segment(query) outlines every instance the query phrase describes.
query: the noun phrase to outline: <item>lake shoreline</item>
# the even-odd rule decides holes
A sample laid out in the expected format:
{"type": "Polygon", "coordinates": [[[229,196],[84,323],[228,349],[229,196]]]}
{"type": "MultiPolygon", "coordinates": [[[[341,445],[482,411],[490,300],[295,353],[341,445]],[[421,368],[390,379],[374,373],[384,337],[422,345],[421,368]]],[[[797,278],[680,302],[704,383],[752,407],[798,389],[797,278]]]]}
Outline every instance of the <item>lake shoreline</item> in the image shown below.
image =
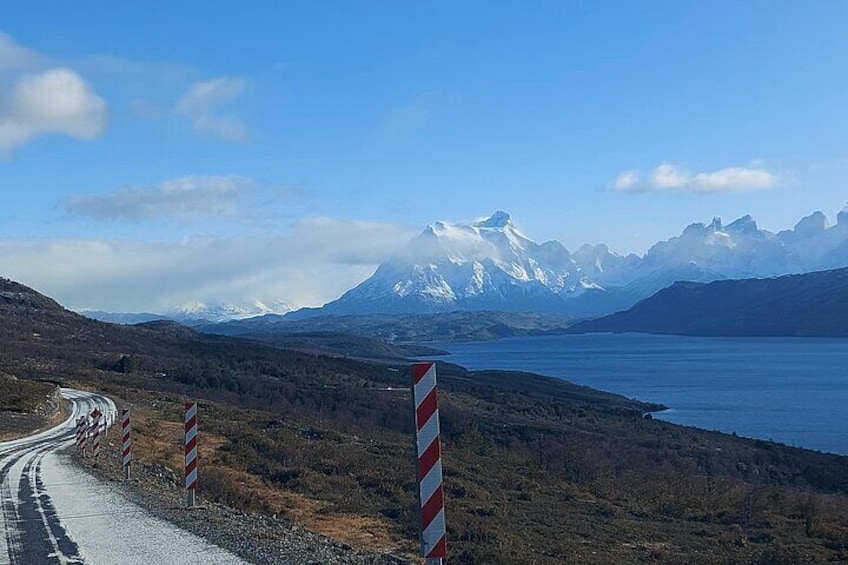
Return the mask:
{"type": "Polygon", "coordinates": [[[827,430],[839,430],[839,406],[848,401],[848,386],[835,377],[828,380],[827,375],[838,375],[842,361],[848,353],[848,340],[836,338],[723,338],[634,334],[578,334],[572,335],[507,338],[493,342],[437,344],[450,353],[440,360],[461,365],[471,370],[496,369],[526,371],[621,395],[638,401],[666,406],[666,410],[652,412],[653,416],[666,422],[828,453],[848,457],[848,439],[827,430]]]}

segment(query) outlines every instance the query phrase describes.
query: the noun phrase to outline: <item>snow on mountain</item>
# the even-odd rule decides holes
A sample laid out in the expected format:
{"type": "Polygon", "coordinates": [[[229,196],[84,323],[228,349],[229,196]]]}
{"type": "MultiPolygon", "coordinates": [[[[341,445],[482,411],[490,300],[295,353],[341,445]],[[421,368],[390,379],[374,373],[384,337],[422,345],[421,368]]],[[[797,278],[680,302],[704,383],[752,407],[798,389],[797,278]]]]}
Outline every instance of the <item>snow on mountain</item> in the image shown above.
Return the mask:
{"type": "Polygon", "coordinates": [[[610,250],[606,244],[591,245],[585,244],[574,252],[573,257],[583,273],[589,278],[604,287],[612,287],[621,286],[631,281],[633,277],[632,272],[641,264],[641,258],[636,254],[621,255],[610,250]]]}
{"type": "MultiPolygon", "coordinates": [[[[508,213],[499,211],[490,216],[466,223],[434,222],[385,263],[368,279],[324,307],[300,310],[292,317],[301,318],[321,314],[398,313],[426,313],[466,310],[490,310],[558,313],[574,316],[593,316],[623,310],[678,281],[707,282],[725,279],[758,278],[848,267],[848,207],[839,213],[833,226],[820,211],[801,219],[792,229],[774,233],[759,228],[754,218],[746,215],[726,225],[718,217],[707,223],[694,223],[685,228],[680,235],[654,244],[644,256],[617,254],[606,245],[583,245],[572,255],[559,241],[537,243],[519,230],[508,213]]],[[[252,301],[241,303],[215,303],[191,302],[161,315],[146,314],[138,316],[165,317],[190,324],[204,320],[213,322],[289,312],[290,308],[283,302],[252,301]]],[[[125,321],[135,320],[134,316],[90,312],[88,316],[125,321]]]]}
{"type": "Polygon", "coordinates": [[[77,311],[82,315],[94,319],[111,323],[128,325],[159,320],[172,320],[189,325],[205,322],[219,322],[249,318],[269,314],[284,314],[292,310],[285,302],[277,300],[263,302],[258,300],[248,302],[238,303],[219,302],[215,303],[207,303],[196,301],[188,302],[179,307],[160,314],[152,313],[120,313],[83,309],[77,311]]]}
{"type": "Polygon", "coordinates": [[[840,213],[833,227],[819,211],[801,220],[793,229],[776,234],[760,228],[749,214],[726,225],[717,217],[709,223],[692,223],[679,235],[653,245],[644,256],[616,254],[605,245],[583,245],[572,255],[556,240],[538,244],[518,230],[508,213],[502,212],[463,225],[436,221],[376,270],[373,276],[314,313],[429,312],[467,310],[549,311],[577,315],[596,315],[624,309],[677,281],[710,282],[715,280],[768,277],[848,266],[848,207],[840,213]]]}
{"type": "Polygon", "coordinates": [[[797,272],[803,272],[839,268],[845,266],[848,255],[848,207],[837,214],[837,222],[834,226],[829,225],[826,217],[820,212],[816,212],[801,219],[792,230],[782,231],[776,237],[788,248],[792,250],[794,262],[797,266],[797,272]]]}
{"type": "Polygon", "coordinates": [[[679,267],[683,265],[693,263],[705,271],[717,273],[726,278],[746,278],[777,275],[785,272],[791,262],[791,252],[774,234],[765,230],[760,230],[751,216],[743,216],[725,227],[717,217],[709,224],[696,223],[687,227],[680,236],[656,244],[646,253],[641,266],[642,270],[653,271],[679,267]]]}
{"type": "Polygon", "coordinates": [[[166,317],[179,321],[194,321],[203,320],[217,322],[242,319],[269,314],[283,314],[292,310],[285,302],[277,300],[266,302],[255,300],[250,302],[236,303],[223,302],[213,303],[207,303],[196,301],[188,302],[178,308],[165,313],[166,317]]]}
{"type": "Polygon", "coordinates": [[[325,313],[360,312],[420,312],[493,309],[504,310],[540,310],[561,309],[565,298],[579,295],[588,289],[600,288],[595,282],[585,277],[567,250],[556,241],[538,244],[520,231],[507,213],[499,211],[489,217],[466,224],[452,224],[440,221],[430,225],[393,257],[379,267],[373,276],[321,310],[325,313]]]}

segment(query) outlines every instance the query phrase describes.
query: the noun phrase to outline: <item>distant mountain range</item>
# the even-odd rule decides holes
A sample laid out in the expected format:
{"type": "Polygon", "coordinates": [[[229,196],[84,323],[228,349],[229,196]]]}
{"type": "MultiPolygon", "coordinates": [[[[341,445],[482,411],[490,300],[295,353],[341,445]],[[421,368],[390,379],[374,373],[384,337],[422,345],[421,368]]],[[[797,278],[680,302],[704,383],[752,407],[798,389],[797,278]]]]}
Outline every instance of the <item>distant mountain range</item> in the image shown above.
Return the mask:
{"type": "Polygon", "coordinates": [[[579,323],[568,329],[569,333],[612,332],[634,332],[712,336],[797,336],[848,337],[848,268],[836,270],[778,277],[779,278],[718,281],[707,284],[679,282],[642,301],[629,310],[604,317],[579,323]]]}
{"type": "Polygon", "coordinates": [[[193,326],[234,320],[238,320],[271,314],[281,315],[291,311],[289,305],[280,300],[264,302],[257,300],[237,304],[224,302],[212,304],[200,302],[185,303],[182,307],[160,314],[150,313],[121,313],[92,310],[80,310],[79,313],[89,318],[112,323],[129,325],[162,320],[173,320],[189,326],[193,326]]]}
{"type": "Polygon", "coordinates": [[[320,308],[304,308],[290,313],[290,306],[280,301],[249,300],[242,303],[190,303],[170,312],[133,314],[82,310],[83,315],[100,320],[126,324],[165,319],[196,325],[285,313],[288,321],[331,315],[396,314],[428,314],[461,311],[537,312],[569,319],[595,317],[621,311],[679,281],[710,282],[717,280],[759,278],[848,267],[848,208],[838,214],[836,224],[830,227],[824,214],[818,211],[800,220],[793,229],[774,233],[760,229],[749,215],[725,225],[717,217],[709,223],[690,224],[680,235],[653,245],[644,256],[617,254],[604,244],[583,246],[571,253],[557,241],[538,243],[520,231],[508,213],[497,211],[489,217],[466,223],[434,222],[385,262],[367,280],[320,308]]]}
{"type": "Polygon", "coordinates": [[[801,219],[793,229],[775,233],[759,229],[752,217],[745,216],[725,226],[718,217],[708,224],[696,223],[687,227],[681,235],[656,244],[642,257],[632,254],[624,256],[611,251],[607,245],[583,246],[572,254],[556,240],[539,244],[522,233],[507,213],[498,211],[489,217],[466,224],[433,223],[394,256],[380,266],[370,278],[320,309],[302,309],[287,316],[291,320],[317,315],[389,313],[424,313],[486,310],[544,312],[571,317],[590,317],[623,310],[678,281],[709,282],[717,280],[768,277],[848,266],[848,208],[839,213],[836,225],[830,227],[821,211],[801,219]]]}

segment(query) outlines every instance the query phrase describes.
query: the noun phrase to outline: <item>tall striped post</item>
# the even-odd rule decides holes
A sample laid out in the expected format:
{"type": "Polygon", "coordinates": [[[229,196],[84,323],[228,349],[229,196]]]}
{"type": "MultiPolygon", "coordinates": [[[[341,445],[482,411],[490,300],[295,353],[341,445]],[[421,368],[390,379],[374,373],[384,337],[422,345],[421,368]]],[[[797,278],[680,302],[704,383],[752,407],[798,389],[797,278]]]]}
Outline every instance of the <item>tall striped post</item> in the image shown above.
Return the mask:
{"type": "Polygon", "coordinates": [[[100,431],[101,425],[100,418],[102,414],[96,407],[90,414],[92,420],[89,429],[89,434],[92,439],[92,453],[95,458],[100,454],[100,431]]]}
{"type": "Polygon", "coordinates": [[[86,435],[87,427],[86,416],[81,416],[76,420],[76,425],[75,444],[78,450],[84,453],[85,446],[86,440],[86,435]]]}
{"type": "Polygon", "coordinates": [[[191,507],[195,506],[196,500],[197,470],[197,429],[198,425],[197,414],[197,404],[188,402],[184,404],[184,414],[185,436],[184,448],[185,458],[185,469],[184,473],[185,481],[185,487],[187,491],[187,505],[191,507]]]}
{"type": "Polygon", "coordinates": [[[130,409],[122,409],[121,428],[122,433],[121,450],[122,464],[124,472],[124,480],[130,480],[130,468],[132,457],[132,446],[130,420],[130,409]]]}
{"type": "Polygon", "coordinates": [[[437,402],[436,373],[434,362],[412,364],[413,403],[415,412],[417,464],[419,487],[419,501],[421,509],[421,536],[423,556],[427,565],[441,565],[446,557],[446,532],[440,439],[439,416],[437,402]]]}

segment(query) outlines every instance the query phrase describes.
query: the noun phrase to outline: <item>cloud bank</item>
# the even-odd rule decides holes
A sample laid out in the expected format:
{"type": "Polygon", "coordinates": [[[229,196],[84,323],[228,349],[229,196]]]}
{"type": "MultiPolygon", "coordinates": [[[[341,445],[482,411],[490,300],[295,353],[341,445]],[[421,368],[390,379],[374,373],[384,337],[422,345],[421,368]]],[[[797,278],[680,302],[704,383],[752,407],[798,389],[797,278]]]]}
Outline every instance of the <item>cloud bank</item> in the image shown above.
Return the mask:
{"type": "Polygon", "coordinates": [[[249,179],[237,176],[210,176],[190,175],[167,180],[155,187],[126,187],[105,195],[84,194],[69,196],[62,205],[69,215],[85,217],[101,220],[124,220],[136,222],[154,220],[163,220],[181,222],[213,218],[231,218],[238,215],[240,198],[251,183],[249,179]]]}
{"type": "Polygon", "coordinates": [[[749,191],[775,188],[780,182],[780,176],[768,170],[758,163],[754,163],[748,166],[734,166],[706,172],[692,173],[683,166],[670,163],[662,163],[643,179],[637,170],[627,170],[619,174],[612,184],[614,190],[624,192],[690,192],[707,193],[749,191]]]}
{"type": "Polygon", "coordinates": [[[414,234],[407,226],[347,221],[329,218],[309,218],[294,223],[280,234],[264,237],[190,237],[175,241],[160,242],[97,240],[0,240],[0,263],[3,267],[3,275],[33,287],[54,297],[67,307],[129,312],[136,311],[168,311],[190,301],[217,302],[223,301],[244,302],[247,298],[269,302],[281,300],[295,307],[322,305],[368,277],[378,265],[414,234]]]}

